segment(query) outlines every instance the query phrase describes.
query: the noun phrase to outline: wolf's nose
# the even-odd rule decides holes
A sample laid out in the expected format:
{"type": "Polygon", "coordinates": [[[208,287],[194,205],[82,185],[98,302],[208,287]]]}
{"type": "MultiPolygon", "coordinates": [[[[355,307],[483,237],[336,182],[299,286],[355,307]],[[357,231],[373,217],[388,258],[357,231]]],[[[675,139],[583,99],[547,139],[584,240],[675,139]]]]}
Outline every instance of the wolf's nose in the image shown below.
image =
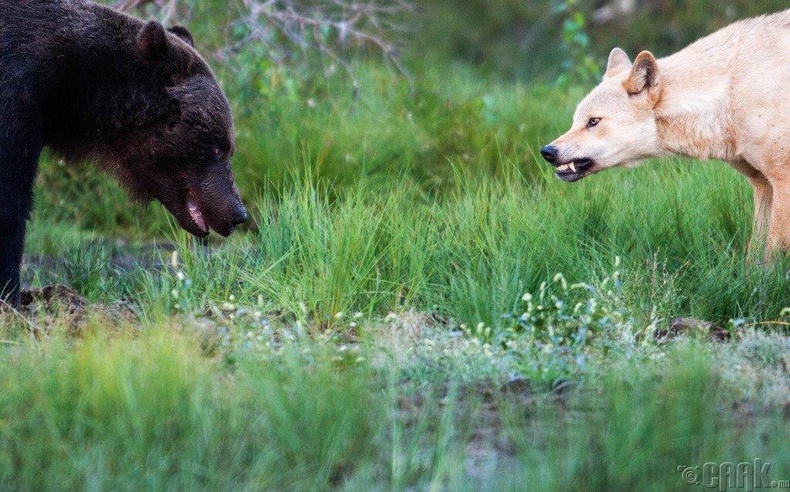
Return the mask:
{"type": "Polygon", "coordinates": [[[544,159],[548,162],[553,164],[557,160],[558,154],[558,149],[552,145],[545,145],[540,151],[540,153],[544,159]]]}
{"type": "Polygon", "coordinates": [[[242,223],[246,221],[248,217],[246,210],[243,206],[239,206],[235,211],[231,219],[231,222],[234,226],[242,223]]]}

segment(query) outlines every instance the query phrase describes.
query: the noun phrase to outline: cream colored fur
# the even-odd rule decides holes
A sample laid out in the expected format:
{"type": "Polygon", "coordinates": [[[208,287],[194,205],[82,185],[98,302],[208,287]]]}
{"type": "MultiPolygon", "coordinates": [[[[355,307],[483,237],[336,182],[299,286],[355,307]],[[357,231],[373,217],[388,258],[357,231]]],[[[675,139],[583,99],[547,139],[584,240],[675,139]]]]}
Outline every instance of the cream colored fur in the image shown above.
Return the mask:
{"type": "Polygon", "coordinates": [[[619,48],[612,51],[603,81],[577,107],[570,130],[550,144],[557,149],[556,166],[592,159],[593,165],[580,174],[585,176],[613,166],[634,164],[648,157],[682,155],[704,160],[715,159],[727,162],[746,177],[754,188],[755,220],[752,245],[767,243],[767,256],[779,249],[790,249],[790,10],[779,13],[737,22],[714,33],[665,58],[657,59],[649,52],[643,52],[631,63],[619,48]],[[592,126],[593,117],[601,120],[592,126]]]}

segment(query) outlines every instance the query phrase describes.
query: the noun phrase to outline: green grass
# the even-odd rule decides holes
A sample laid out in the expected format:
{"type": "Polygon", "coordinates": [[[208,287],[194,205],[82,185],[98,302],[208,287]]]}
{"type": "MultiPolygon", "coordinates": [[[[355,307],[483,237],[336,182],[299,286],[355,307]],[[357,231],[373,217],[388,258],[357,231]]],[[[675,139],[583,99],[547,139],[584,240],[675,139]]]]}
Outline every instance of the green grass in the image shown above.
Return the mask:
{"type": "MultiPolygon", "coordinates": [[[[251,346],[238,327],[232,328],[224,356],[209,356],[190,324],[146,325],[142,333],[101,333],[107,328],[93,325],[93,334],[71,342],[58,337],[5,345],[0,376],[4,390],[0,402],[0,482],[14,489],[284,489],[450,488],[463,490],[536,488],[553,490],[618,488],[681,489],[683,482],[676,466],[700,466],[706,462],[752,462],[756,456],[772,464],[771,479],[787,477],[790,451],[783,433],[787,423],[768,406],[745,399],[741,385],[763,379],[777,365],[748,363],[749,358],[725,346],[726,357],[704,342],[686,341],[670,345],[646,358],[609,353],[603,374],[578,381],[579,387],[563,396],[527,392],[507,393],[490,377],[467,378],[471,367],[445,368],[441,375],[416,377],[415,368],[441,362],[427,351],[420,358],[399,358],[375,346],[380,340],[352,348],[321,338],[251,346]],[[724,373],[741,377],[760,370],[759,378],[727,381],[717,366],[725,360],[745,366],[724,373]]],[[[471,347],[453,352],[454,359],[494,362],[499,355],[471,347]]],[[[740,344],[777,345],[784,357],[790,356],[787,340],[751,334],[740,344]]],[[[399,343],[420,351],[430,338],[399,343]]],[[[375,335],[402,328],[395,323],[375,335]]],[[[438,342],[452,346],[446,337],[438,342]]]]}
{"type": "Polygon", "coordinates": [[[6,313],[0,323],[0,485],[16,489],[382,489],[680,489],[685,485],[677,467],[760,459],[773,463],[772,479],[790,479],[790,450],[783,436],[790,379],[787,261],[766,268],[745,262],[751,217],[751,192],[743,179],[724,165],[669,159],[632,170],[609,171],[570,186],[555,179],[535,150],[564,130],[580,89],[564,95],[548,88],[493,82],[463,67],[424,67],[413,90],[376,65],[361,65],[358,97],[344,81],[271,83],[276,72],[262,70],[258,85],[227,67],[219,71],[237,114],[239,150],[233,166],[253,220],[227,241],[196,242],[177,229],[160,205],[129,205],[121,188],[90,167],[66,167],[50,156],[43,160],[24,274],[32,286],[67,283],[90,301],[87,314],[79,320],[65,308],[25,318],[6,313]],[[672,341],[655,341],[655,333],[682,315],[713,321],[730,331],[734,341],[716,344],[692,332],[672,341]],[[140,320],[115,317],[110,305],[128,300],[140,320]]]}
{"type": "MultiPolygon", "coordinates": [[[[631,309],[638,313],[657,312],[660,316],[693,315],[724,324],[731,319],[774,320],[789,302],[782,269],[757,269],[743,262],[751,221],[750,189],[743,179],[725,165],[666,159],[635,170],[611,171],[568,186],[554,178],[535,150],[565,129],[577,93],[562,94],[546,89],[490,82],[459,66],[449,79],[439,67],[429,68],[411,93],[407,84],[372,66],[362,66],[360,95],[353,98],[344,82],[336,79],[300,90],[252,95],[227,82],[238,116],[239,150],[234,165],[242,193],[253,214],[248,233],[220,247],[210,259],[181,252],[194,269],[188,272],[200,294],[190,295],[191,308],[232,295],[244,300],[262,297],[273,306],[297,313],[302,302],[311,316],[329,318],[339,311],[359,311],[378,316],[399,308],[435,309],[469,324],[501,325],[500,315],[514,311],[522,294],[561,271],[571,282],[589,281],[609,270],[616,257],[622,257],[631,309]]],[[[28,244],[30,253],[61,254],[64,250],[79,252],[87,240],[95,241],[91,251],[124,249],[95,239],[120,235],[134,244],[161,237],[184,243],[161,205],[131,206],[118,186],[89,167],[69,168],[45,158],[37,190],[37,206],[28,244]]],[[[128,286],[93,288],[87,283],[82,292],[113,297],[128,286]]]]}
{"type": "MultiPolygon", "coordinates": [[[[435,310],[472,326],[480,322],[501,329],[501,315],[517,311],[522,295],[562,272],[570,283],[591,281],[610,273],[617,257],[622,261],[624,303],[636,318],[694,316],[720,323],[742,318],[752,321],[778,319],[782,309],[790,304],[783,268],[760,268],[745,261],[750,219],[748,186],[727,167],[683,162],[665,163],[595,176],[575,185],[562,184],[542,169],[537,177],[525,177],[514,162],[500,163],[507,176],[497,179],[472,177],[458,166],[453,187],[443,198],[425,198],[419,187],[402,184],[376,185],[361,177],[355,186],[315,185],[309,170],[296,177],[290,189],[277,195],[262,195],[252,205],[256,231],[240,235],[212,249],[210,255],[171,226],[166,233],[180,244],[181,268],[192,284],[181,295],[180,307],[195,311],[234,295],[240,302],[252,303],[262,296],[267,306],[329,322],[337,312],[358,312],[374,317],[404,309],[435,310]]],[[[109,277],[107,255],[122,248],[95,243],[65,263],[100,281],[109,277]]],[[[172,277],[153,275],[141,293],[159,299],[165,314],[173,307],[167,295],[172,289],[172,277]]],[[[109,300],[127,292],[121,282],[95,290],[87,279],[63,278],[89,296],[109,300]]],[[[39,226],[34,223],[32,237],[40,237],[39,226]]]]}

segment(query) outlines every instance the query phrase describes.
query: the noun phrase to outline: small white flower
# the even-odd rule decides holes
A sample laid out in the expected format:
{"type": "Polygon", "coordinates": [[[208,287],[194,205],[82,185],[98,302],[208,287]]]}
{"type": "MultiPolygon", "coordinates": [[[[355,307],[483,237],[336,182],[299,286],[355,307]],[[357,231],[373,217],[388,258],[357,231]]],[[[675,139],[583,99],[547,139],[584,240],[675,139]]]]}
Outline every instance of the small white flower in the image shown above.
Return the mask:
{"type": "Polygon", "coordinates": [[[560,282],[563,289],[563,290],[567,290],[568,286],[567,282],[563,274],[561,273],[557,273],[553,278],[553,282],[560,282]]]}

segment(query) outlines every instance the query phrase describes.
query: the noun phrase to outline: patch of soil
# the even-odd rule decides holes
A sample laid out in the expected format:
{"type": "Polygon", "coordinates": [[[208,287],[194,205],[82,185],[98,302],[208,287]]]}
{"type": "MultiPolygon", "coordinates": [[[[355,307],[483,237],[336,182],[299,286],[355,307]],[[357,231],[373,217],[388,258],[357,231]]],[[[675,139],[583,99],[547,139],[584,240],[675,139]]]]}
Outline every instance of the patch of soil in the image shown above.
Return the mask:
{"type": "Polygon", "coordinates": [[[39,289],[23,290],[21,293],[21,307],[20,312],[29,314],[37,311],[43,308],[46,311],[51,312],[54,310],[62,311],[63,308],[67,308],[68,314],[80,314],[84,312],[87,303],[84,297],[80,296],[76,291],[68,287],[60,285],[52,285],[39,289]]]}
{"type": "Polygon", "coordinates": [[[729,331],[721,327],[707,321],[691,318],[676,318],[670,321],[669,328],[657,330],[654,335],[655,341],[660,342],[674,339],[682,335],[701,336],[715,342],[724,342],[729,340],[731,336],[729,331]]]}
{"type": "Polygon", "coordinates": [[[109,305],[99,303],[91,304],[73,289],[62,285],[52,285],[38,289],[22,290],[21,295],[21,305],[16,314],[27,320],[30,324],[31,330],[37,338],[51,333],[55,327],[65,327],[69,336],[78,336],[89,326],[127,327],[139,323],[139,317],[131,305],[124,301],[117,301],[109,305]]]}

